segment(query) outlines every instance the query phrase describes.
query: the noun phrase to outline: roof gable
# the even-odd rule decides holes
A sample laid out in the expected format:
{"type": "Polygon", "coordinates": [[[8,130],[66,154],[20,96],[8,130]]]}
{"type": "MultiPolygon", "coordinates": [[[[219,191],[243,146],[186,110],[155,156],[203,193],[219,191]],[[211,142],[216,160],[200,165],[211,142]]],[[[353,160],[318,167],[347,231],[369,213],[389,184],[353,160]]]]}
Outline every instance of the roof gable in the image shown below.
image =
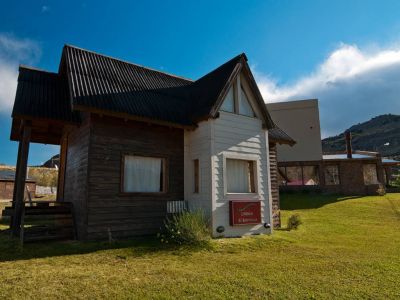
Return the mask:
{"type": "MultiPolygon", "coordinates": [[[[217,117],[220,106],[234,79],[242,72],[248,81],[262,113],[263,122],[265,127],[271,128],[273,124],[270,118],[256,84],[247,63],[246,54],[240,54],[199,79],[195,81],[158,71],[75,47],[66,45],[63,50],[58,74],[44,75],[48,72],[40,71],[44,74],[36,76],[56,78],[57,84],[40,83],[40,89],[49,90],[56,87],[55,93],[62,94],[59,99],[68,99],[62,101],[65,112],[49,112],[56,118],[63,120],[67,118],[73,118],[77,111],[89,111],[107,113],[122,117],[136,116],[151,120],[156,120],[186,126],[192,126],[200,120],[217,117]]],[[[20,97],[21,93],[17,94],[15,107],[25,106],[30,99],[20,97]]],[[[19,83],[19,89],[23,88],[25,83],[19,83]]],[[[25,76],[24,70],[20,71],[20,76],[25,76]]],[[[53,108],[57,110],[58,106],[53,104],[53,108]]],[[[27,84],[35,84],[33,80],[27,84]]]]}

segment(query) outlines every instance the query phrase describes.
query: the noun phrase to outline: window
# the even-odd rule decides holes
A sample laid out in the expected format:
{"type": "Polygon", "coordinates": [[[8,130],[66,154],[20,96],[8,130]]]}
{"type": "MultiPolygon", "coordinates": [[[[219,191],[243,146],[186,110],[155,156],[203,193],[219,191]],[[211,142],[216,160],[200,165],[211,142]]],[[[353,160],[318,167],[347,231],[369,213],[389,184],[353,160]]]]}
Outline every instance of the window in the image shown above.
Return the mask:
{"type": "Polygon", "coordinates": [[[200,160],[196,159],[193,161],[194,173],[194,193],[199,193],[199,161],[200,160]]]}
{"type": "Polygon", "coordinates": [[[338,185],[340,184],[339,175],[339,169],[338,165],[328,165],[324,167],[325,183],[327,185],[338,185]]]}
{"type": "Polygon", "coordinates": [[[255,116],[252,108],[250,104],[247,96],[242,86],[241,89],[241,94],[239,106],[239,114],[240,114],[248,116],[253,117],[255,116]]]}
{"type": "Polygon", "coordinates": [[[165,169],[166,161],[162,158],[139,156],[125,155],[123,161],[123,192],[132,193],[137,193],[141,192],[146,193],[154,193],[165,192],[165,169]]]}
{"type": "Polygon", "coordinates": [[[221,109],[222,110],[227,112],[231,112],[233,113],[235,111],[234,106],[235,108],[234,99],[234,84],[229,90],[222,104],[221,109]]]}
{"type": "Polygon", "coordinates": [[[278,175],[279,185],[282,186],[288,185],[289,186],[316,186],[320,184],[319,179],[319,167],[315,165],[309,166],[294,166],[278,167],[278,175]]]}
{"type": "Polygon", "coordinates": [[[367,185],[377,184],[379,183],[377,177],[377,171],[376,164],[364,164],[363,166],[363,170],[364,184],[367,185]]]}
{"type": "Polygon", "coordinates": [[[319,180],[318,167],[316,166],[303,166],[303,184],[307,186],[310,185],[319,185],[319,180]]]}
{"type": "Polygon", "coordinates": [[[220,110],[222,111],[234,113],[251,117],[255,117],[255,114],[252,108],[247,94],[243,86],[238,87],[239,85],[238,83],[234,82],[228,91],[222,104],[220,110]]]}
{"type": "Polygon", "coordinates": [[[300,166],[295,166],[291,167],[286,167],[286,171],[287,183],[288,186],[299,186],[303,185],[302,176],[302,167],[300,166]]]}
{"type": "Polygon", "coordinates": [[[227,193],[255,193],[255,184],[254,180],[255,176],[254,174],[255,172],[254,161],[250,161],[237,159],[226,159],[226,165],[227,187],[227,193]]]}

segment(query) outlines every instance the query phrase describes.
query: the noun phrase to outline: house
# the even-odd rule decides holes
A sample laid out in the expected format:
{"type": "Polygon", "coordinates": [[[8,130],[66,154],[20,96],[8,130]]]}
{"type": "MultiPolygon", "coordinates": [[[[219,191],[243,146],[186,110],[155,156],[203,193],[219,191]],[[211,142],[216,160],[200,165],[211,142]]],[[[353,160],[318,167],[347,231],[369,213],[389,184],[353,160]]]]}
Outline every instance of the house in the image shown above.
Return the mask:
{"type": "MultiPolygon", "coordinates": [[[[0,169],[0,199],[12,199],[13,197],[14,186],[15,178],[15,172],[13,169],[9,169],[3,168],[5,169],[0,169]]],[[[29,190],[31,194],[31,197],[35,197],[36,186],[36,182],[34,179],[27,177],[25,181],[25,189],[29,190]]]]}
{"type": "Polygon", "coordinates": [[[281,190],[321,190],[325,192],[353,195],[364,195],[375,194],[383,189],[390,177],[391,167],[399,165],[399,162],[381,157],[379,153],[375,152],[352,150],[351,133],[345,134],[346,149],[336,153],[323,153],[322,149],[319,116],[318,99],[311,99],[267,104],[267,108],[277,125],[297,141],[293,147],[278,147],[277,151],[279,171],[279,182],[281,190]]]}
{"type": "MultiPolygon", "coordinates": [[[[120,237],[153,234],[159,231],[167,214],[177,212],[187,205],[189,209],[201,209],[210,220],[213,236],[240,236],[250,234],[271,233],[273,226],[279,226],[279,201],[276,156],[276,144],[294,144],[293,140],[273,123],[248,65],[246,54],[240,54],[204,76],[194,81],[141,66],[75,47],[66,45],[63,49],[58,72],[54,73],[23,66],[19,70],[18,86],[12,116],[11,140],[19,141],[17,169],[22,179],[25,175],[30,142],[61,145],[57,201],[73,202],[78,236],[81,240],[103,239],[110,235],[120,237]]],[[[16,186],[14,232],[18,232],[18,218],[21,205],[21,186],[16,186]]]]}

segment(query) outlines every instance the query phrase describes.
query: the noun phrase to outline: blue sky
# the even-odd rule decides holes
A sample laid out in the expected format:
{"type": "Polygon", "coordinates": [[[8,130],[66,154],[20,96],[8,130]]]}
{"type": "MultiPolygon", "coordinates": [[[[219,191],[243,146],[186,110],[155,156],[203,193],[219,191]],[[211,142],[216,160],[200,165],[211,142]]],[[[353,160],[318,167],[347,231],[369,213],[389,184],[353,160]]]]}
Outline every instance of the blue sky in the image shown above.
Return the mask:
{"type": "MultiPolygon", "coordinates": [[[[382,113],[400,113],[399,85],[400,67],[400,1],[201,1],[115,1],[8,1],[3,3],[0,17],[0,163],[15,164],[17,144],[9,141],[10,115],[15,89],[16,71],[19,63],[29,64],[51,71],[57,70],[63,44],[68,43],[154,68],[195,79],[201,76],[241,52],[246,53],[266,102],[306,98],[319,98],[323,136],[339,133],[354,123],[360,122],[382,113]],[[343,106],[348,107],[349,112],[343,112],[343,106]]],[[[39,164],[58,151],[57,147],[32,145],[29,164],[39,164]]]]}

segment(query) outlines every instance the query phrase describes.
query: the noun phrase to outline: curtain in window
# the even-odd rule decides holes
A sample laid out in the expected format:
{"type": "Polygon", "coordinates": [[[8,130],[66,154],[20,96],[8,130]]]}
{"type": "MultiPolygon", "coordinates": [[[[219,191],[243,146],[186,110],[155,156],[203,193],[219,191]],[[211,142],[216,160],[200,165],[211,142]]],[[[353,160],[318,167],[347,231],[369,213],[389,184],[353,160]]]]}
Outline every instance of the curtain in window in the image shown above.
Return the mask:
{"type": "Polygon", "coordinates": [[[162,160],[161,158],[144,157],[136,156],[125,156],[124,177],[124,192],[161,192],[161,182],[162,160]]]}
{"type": "Polygon", "coordinates": [[[227,189],[227,192],[232,193],[250,193],[249,182],[250,178],[249,177],[249,165],[248,161],[243,160],[227,159],[226,162],[227,189]]]}

